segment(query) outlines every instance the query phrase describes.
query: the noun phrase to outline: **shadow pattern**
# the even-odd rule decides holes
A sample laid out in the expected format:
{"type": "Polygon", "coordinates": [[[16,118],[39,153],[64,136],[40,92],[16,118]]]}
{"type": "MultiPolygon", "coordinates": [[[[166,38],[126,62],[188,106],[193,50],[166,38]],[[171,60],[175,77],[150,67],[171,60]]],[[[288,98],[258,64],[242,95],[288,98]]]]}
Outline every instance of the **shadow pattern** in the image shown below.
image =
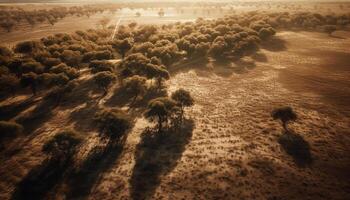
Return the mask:
{"type": "Polygon", "coordinates": [[[182,128],[169,127],[161,133],[157,133],[157,130],[147,129],[141,134],[141,141],[136,148],[136,156],[135,154],[136,161],[130,181],[131,189],[131,195],[132,199],[151,199],[156,189],[160,182],[160,178],[173,170],[177,164],[177,161],[181,158],[186,146],[192,137],[192,132],[194,128],[194,122],[191,120],[184,120],[182,128]]]}

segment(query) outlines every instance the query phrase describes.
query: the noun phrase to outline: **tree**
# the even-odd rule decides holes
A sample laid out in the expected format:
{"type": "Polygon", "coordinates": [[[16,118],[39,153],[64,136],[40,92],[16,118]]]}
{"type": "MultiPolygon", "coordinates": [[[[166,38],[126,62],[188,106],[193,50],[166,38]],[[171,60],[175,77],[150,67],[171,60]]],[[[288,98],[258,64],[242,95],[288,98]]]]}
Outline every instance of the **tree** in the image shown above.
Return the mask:
{"type": "Polygon", "coordinates": [[[288,122],[291,121],[295,121],[297,119],[297,115],[293,110],[291,107],[280,107],[282,108],[277,108],[272,111],[272,114],[271,114],[274,120],[278,119],[281,120],[282,124],[283,127],[285,131],[288,131],[287,126],[288,122]]]}
{"type": "Polygon", "coordinates": [[[110,72],[106,71],[104,71],[96,74],[93,78],[95,82],[100,88],[104,90],[104,92],[103,96],[107,95],[108,89],[111,84],[116,78],[116,76],[110,72]]]}
{"type": "Polygon", "coordinates": [[[146,85],[145,84],[147,79],[141,76],[135,75],[133,76],[128,78],[123,81],[123,86],[127,92],[131,93],[133,95],[133,99],[131,104],[135,104],[134,103],[139,96],[144,93],[145,93],[146,89],[146,85]]]}
{"type": "Polygon", "coordinates": [[[7,19],[5,20],[1,22],[0,21],[0,26],[8,32],[11,32],[15,24],[15,21],[11,19],[7,19]]]}
{"type": "Polygon", "coordinates": [[[153,100],[149,102],[146,112],[144,114],[145,118],[147,118],[150,122],[157,121],[158,130],[158,134],[162,132],[163,123],[168,121],[169,116],[174,112],[176,103],[173,100],[166,97],[161,97],[159,98],[153,99],[153,100]]]}
{"type": "Polygon", "coordinates": [[[107,109],[99,112],[95,115],[94,119],[98,124],[98,126],[101,132],[101,134],[109,139],[112,144],[119,141],[132,126],[131,120],[129,116],[124,112],[120,110],[114,109],[107,109]]]}
{"type": "Polygon", "coordinates": [[[127,38],[122,40],[117,40],[112,42],[112,46],[122,57],[124,60],[125,55],[132,47],[134,42],[133,41],[131,38],[127,38]]]}
{"type": "Polygon", "coordinates": [[[183,120],[184,112],[184,108],[192,106],[194,104],[194,100],[191,96],[189,92],[183,89],[179,89],[172,93],[171,98],[175,101],[176,101],[178,105],[180,108],[180,115],[181,123],[183,120]]]}
{"type": "Polygon", "coordinates": [[[135,16],[137,17],[141,17],[141,13],[140,12],[136,12],[135,16]]]}
{"type": "Polygon", "coordinates": [[[14,51],[17,53],[30,54],[36,51],[40,48],[40,44],[38,42],[34,41],[25,41],[23,42],[19,42],[15,47],[14,51]]]}
{"type": "Polygon", "coordinates": [[[54,136],[48,141],[43,145],[42,151],[47,154],[51,160],[55,160],[60,162],[62,164],[67,164],[71,159],[73,155],[76,151],[78,146],[82,141],[83,139],[80,133],[77,132],[73,130],[66,130],[61,132],[60,132],[54,136]]]}
{"type": "Polygon", "coordinates": [[[162,9],[160,9],[158,13],[159,17],[163,17],[165,14],[164,10],[162,9]]]}
{"type": "Polygon", "coordinates": [[[36,95],[37,91],[37,78],[38,78],[37,74],[36,74],[32,72],[24,74],[23,74],[21,79],[20,82],[21,86],[24,87],[31,87],[31,89],[34,97],[36,95]]]}

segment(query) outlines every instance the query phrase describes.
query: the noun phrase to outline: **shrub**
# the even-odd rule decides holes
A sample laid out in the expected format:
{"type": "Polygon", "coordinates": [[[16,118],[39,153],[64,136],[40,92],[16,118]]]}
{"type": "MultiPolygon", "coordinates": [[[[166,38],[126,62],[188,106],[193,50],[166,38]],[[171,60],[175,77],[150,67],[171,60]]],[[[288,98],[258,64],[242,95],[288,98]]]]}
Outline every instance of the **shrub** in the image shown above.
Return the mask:
{"type": "Polygon", "coordinates": [[[111,73],[107,71],[103,71],[105,72],[100,72],[96,74],[93,78],[95,82],[98,86],[99,87],[104,90],[104,95],[106,95],[108,91],[108,89],[111,84],[116,78],[116,76],[111,73]]]}
{"type": "Polygon", "coordinates": [[[40,49],[41,48],[41,44],[40,46],[39,42],[33,41],[26,41],[22,42],[19,42],[15,47],[14,51],[17,53],[30,54],[40,49]]]}
{"type": "Polygon", "coordinates": [[[146,80],[146,78],[136,75],[133,76],[124,80],[123,82],[123,86],[124,88],[127,92],[132,94],[133,98],[131,105],[132,104],[133,104],[139,96],[145,93],[146,89],[146,84],[145,86],[146,80]]]}
{"type": "Polygon", "coordinates": [[[113,72],[114,70],[114,65],[111,63],[107,61],[103,61],[95,60],[93,61],[91,61],[89,65],[90,68],[92,73],[96,73],[106,71],[113,72]]]}

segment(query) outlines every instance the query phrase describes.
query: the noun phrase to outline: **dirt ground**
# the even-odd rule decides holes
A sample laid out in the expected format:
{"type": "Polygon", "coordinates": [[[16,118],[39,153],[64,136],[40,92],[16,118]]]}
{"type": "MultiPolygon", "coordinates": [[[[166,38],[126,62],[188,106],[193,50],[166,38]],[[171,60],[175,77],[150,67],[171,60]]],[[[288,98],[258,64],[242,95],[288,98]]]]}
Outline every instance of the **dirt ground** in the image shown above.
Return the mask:
{"type": "MultiPolygon", "coordinates": [[[[213,63],[206,66],[202,64],[195,64],[186,70],[176,72],[167,84],[170,92],[182,87],[190,91],[195,100],[195,106],[186,111],[187,117],[186,126],[179,134],[170,136],[163,144],[155,145],[155,139],[141,136],[148,124],[144,118],[137,118],[135,126],[127,139],[123,150],[119,153],[107,158],[105,162],[96,167],[80,184],[84,186],[75,198],[100,199],[332,199],[346,200],[350,198],[350,145],[350,106],[348,102],[350,95],[350,34],[346,32],[337,32],[333,38],[321,33],[301,32],[279,32],[271,45],[264,45],[259,54],[253,57],[256,65],[241,63],[213,63]],[[273,108],[286,105],[292,106],[298,115],[298,120],[289,126],[304,142],[308,156],[303,159],[288,154],[285,148],[278,141],[283,132],[280,123],[272,120],[270,113],[273,108]]],[[[87,141],[81,152],[82,156],[94,144],[98,143],[91,118],[99,106],[114,96],[110,95],[101,100],[90,76],[87,73],[80,78],[81,83],[69,102],[64,102],[60,108],[47,113],[43,121],[33,122],[33,134],[20,138],[12,144],[22,150],[18,152],[6,152],[12,156],[1,158],[0,175],[0,199],[10,199],[16,185],[27,173],[44,159],[41,149],[43,143],[58,130],[72,127],[89,135],[87,141]]],[[[51,198],[60,199],[73,198],[65,193],[68,187],[80,187],[63,182],[51,193],[51,198]]],[[[29,104],[28,108],[16,117],[24,116],[38,106],[29,104]]],[[[25,95],[12,99],[8,104],[22,101],[25,95]]]]}

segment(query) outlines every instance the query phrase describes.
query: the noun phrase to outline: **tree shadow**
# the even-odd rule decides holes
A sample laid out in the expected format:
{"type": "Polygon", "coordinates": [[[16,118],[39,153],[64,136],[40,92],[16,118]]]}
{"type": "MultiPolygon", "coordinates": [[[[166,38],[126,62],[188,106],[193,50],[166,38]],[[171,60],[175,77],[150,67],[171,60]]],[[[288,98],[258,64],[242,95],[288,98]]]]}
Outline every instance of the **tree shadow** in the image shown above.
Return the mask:
{"type": "Polygon", "coordinates": [[[283,40],[277,37],[273,37],[261,43],[261,47],[269,51],[277,52],[287,50],[286,41],[283,40]]]}
{"type": "Polygon", "coordinates": [[[87,132],[96,129],[96,127],[94,123],[94,116],[97,110],[99,110],[97,103],[98,102],[91,101],[87,101],[84,106],[80,108],[78,108],[72,112],[70,113],[69,120],[70,123],[73,123],[74,129],[75,129],[82,132],[87,132]]]}
{"type": "Polygon", "coordinates": [[[185,120],[182,128],[177,129],[171,127],[158,134],[156,130],[148,129],[143,132],[141,136],[141,142],[137,145],[135,156],[136,161],[130,181],[131,189],[131,195],[132,199],[148,199],[152,197],[157,187],[160,183],[160,178],[173,170],[177,166],[177,161],[181,158],[186,146],[190,141],[192,137],[192,132],[194,128],[194,122],[191,120],[185,120]]]}
{"type": "Polygon", "coordinates": [[[66,195],[67,199],[83,199],[87,197],[91,192],[95,184],[99,182],[99,180],[103,174],[115,164],[119,158],[123,150],[127,135],[125,135],[121,140],[113,143],[109,142],[104,146],[97,146],[92,149],[89,153],[87,157],[83,162],[79,168],[72,172],[69,176],[67,180],[67,184],[68,190],[66,195]]]}
{"type": "Polygon", "coordinates": [[[290,131],[286,131],[279,137],[278,141],[282,147],[287,153],[288,154],[292,156],[296,164],[300,167],[305,167],[311,165],[313,160],[312,161],[312,156],[310,150],[310,146],[308,142],[300,135],[294,132],[290,131]]]}
{"type": "Polygon", "coordinates": [[[17,116],[18,114],[32,106],[40,100],[40,99],[34,97],[30,97],[29,99],[24,100],[24,101],[13,104],[1,106],[0,109],[0,120],[9,120],[12,118],[17,116]]]}
{"type": "Polygon", "coordinates": [[[38,166],[31,170],[21,181],[17,186],[11,198],[13,200],[25,200],[32,199],[34,200],[45,199],[45,196],[47,196],[49,191],[53,189],[63,178],[66,171],[68,167],[68,163],[62,165],[58,160],[52,159],[47,159],[38,166]]]}
{"type": "Polygon", "coordinates": [[[34,110],[21,116],[15,119],[16,122],[21,124],[24,128],[26,134],[30,134],[31,133],[43,124],[50,120],[53,115],[52,112],[53,111],[55,107],[54,106],[55,103],[51,100],[44,97],[40,103],[34,108],[34,110]]]}
{"type": "Polygon", "coordinates": [[[144,108],[148,103],[151,100],[158,97],[162,97],[167,96],[167,93],[166,88],[161,88],[159,89],[153,86],[151,86],[151,87],[147,89],[146,93],[139,97],[138,98],[135,102],[132,102],[133,96],[123,88],[121,87],[117,87],[114,91],[114,93],[111,98],[108,99],[104,104],[105,106],[112,107],[119,107],[128,106],[131,108],[144,108]]]}

